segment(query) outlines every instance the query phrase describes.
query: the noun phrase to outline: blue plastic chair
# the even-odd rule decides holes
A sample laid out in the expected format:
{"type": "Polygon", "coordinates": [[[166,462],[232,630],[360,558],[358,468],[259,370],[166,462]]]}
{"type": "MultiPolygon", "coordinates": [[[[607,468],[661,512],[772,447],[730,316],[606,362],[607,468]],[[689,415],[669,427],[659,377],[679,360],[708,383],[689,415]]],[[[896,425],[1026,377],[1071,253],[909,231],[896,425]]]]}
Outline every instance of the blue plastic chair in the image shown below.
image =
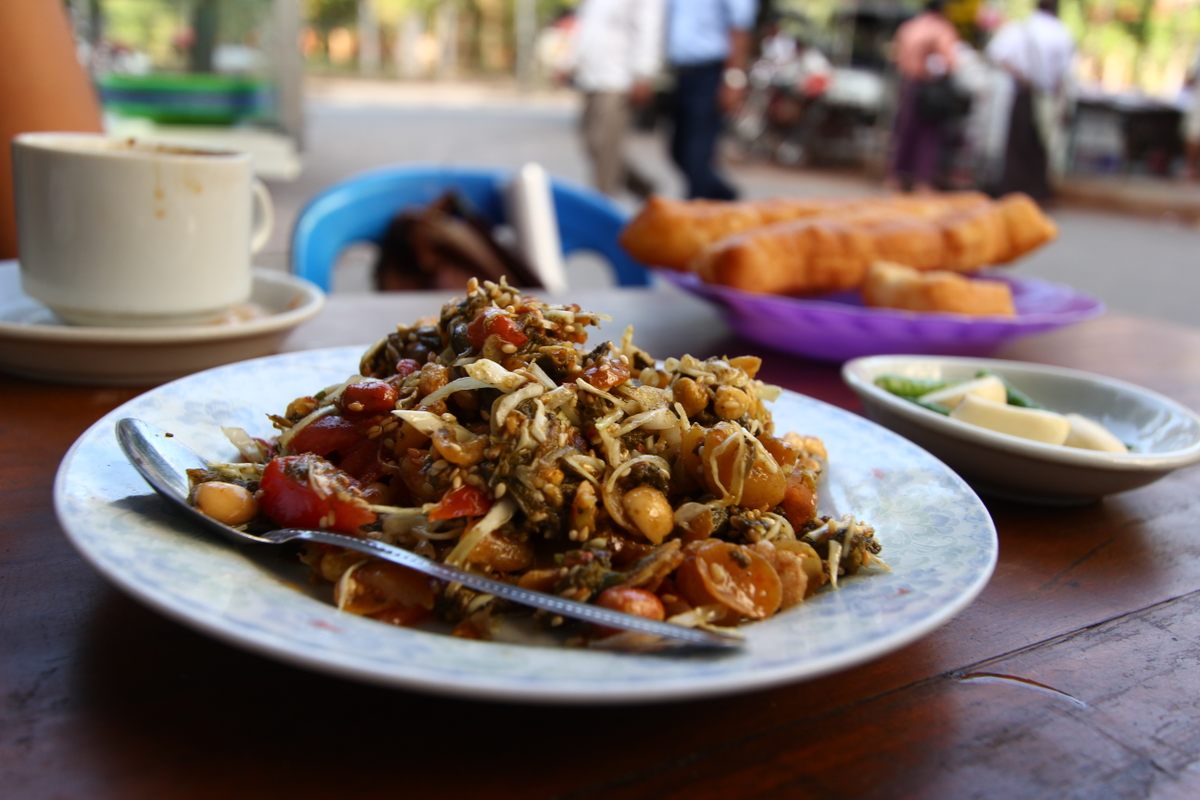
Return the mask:
{"type": "MultiPolygon", "coordinates": [[[[512,178],[512,172],[493,169],[406,165],[384,168],[357,175],[326,189],[310,201],[300,213],[291,236],[291,271],[330,292],[333,269],[341,252],[351,244],[380,243],[392,218],[403,209],[428,205],[449,190],[454,190],[470,204],[475,212],[496,224],[505,222],[504,188],[512,178]]],[[[551,188],[564,257],[581,250],[603,255],[612,269],[618,286],[642,286],[651,284],[649,273],[623,251],[616,240],[627,215],[609,199],[591,190],[552,179],[551,188]]]]}

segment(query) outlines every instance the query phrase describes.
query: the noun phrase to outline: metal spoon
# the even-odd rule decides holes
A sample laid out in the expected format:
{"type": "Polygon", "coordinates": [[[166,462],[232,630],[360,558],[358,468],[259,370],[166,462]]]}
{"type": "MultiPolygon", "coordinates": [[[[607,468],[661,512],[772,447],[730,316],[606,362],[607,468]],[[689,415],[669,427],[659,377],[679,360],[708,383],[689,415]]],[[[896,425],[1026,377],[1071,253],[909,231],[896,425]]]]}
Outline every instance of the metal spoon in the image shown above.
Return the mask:
{"type": "Polygon", "coordinates": [[[208,528],[240,543],[279,544],[294,540],[311,541],[343,547],[405,566],[443,581],[452,582],[523,605],[607,627],[629,631],[642,635],[635,644],[640,648],[650,645],[731,649],[743,646],[745,640],[737,635],[691,628],[653,620],[526,589],[428,559],[404,549],[375,540],[353,537],[326,531],[286,528],[255,535],[223,524],[199,511],[188,502],[189,486],[186,470],[210,466],[202,458],[164,432],[141,420],[123,417],[116,427],[118,441],[127,458],[154,490],[208,528]],[[650,642],[644,641],[645,636],[653,637],[650,642]]]}

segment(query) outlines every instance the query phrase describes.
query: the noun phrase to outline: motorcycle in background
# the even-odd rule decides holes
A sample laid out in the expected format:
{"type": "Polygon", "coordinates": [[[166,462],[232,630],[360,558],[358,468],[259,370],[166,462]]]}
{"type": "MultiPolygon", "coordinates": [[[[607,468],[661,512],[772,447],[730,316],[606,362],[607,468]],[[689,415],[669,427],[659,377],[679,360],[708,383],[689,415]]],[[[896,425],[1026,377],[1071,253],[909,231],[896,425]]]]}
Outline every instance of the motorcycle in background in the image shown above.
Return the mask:
{"type": "Polygon", "coordinates": [[[830,62],[817,49],[783,36],[764,42],[762,56],[752,66],[748,74],[748,94],[745,102],[731,121],[732,139],[747,159],[766,159],[785,166],[800,166],[809,162],[825,115],[822,100],[829,88],[833,72],[830,62]]]}

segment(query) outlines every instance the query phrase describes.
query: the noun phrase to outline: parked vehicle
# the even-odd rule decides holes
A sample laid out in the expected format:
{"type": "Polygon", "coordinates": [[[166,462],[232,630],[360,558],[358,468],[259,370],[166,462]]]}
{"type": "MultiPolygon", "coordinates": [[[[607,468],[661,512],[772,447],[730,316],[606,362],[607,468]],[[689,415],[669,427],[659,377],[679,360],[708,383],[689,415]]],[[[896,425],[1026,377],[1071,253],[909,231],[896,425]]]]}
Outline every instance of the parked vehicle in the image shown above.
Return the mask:
{"type": "Polygon", "coordinates": [[[749,91],[746,101],[730,124],[733,136],[747,157],[768,159],[786,165],[798,165],[807,162],[815,146],[825,114],[821,101],[830,86],[832,69],[828,59],[815,48],[777,36],[764,42],[763,55],[749,70],[749,91]]]}

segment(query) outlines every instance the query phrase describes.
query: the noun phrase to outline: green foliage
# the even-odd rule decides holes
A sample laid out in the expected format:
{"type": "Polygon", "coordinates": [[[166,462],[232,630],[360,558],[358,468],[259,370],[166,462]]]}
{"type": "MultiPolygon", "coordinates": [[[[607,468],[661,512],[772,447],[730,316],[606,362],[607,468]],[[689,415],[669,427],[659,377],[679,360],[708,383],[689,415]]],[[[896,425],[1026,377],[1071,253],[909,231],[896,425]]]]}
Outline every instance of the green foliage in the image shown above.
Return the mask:
{"type": "Polygon", "coordinates": [[[193,11],[201,2],[211,2],[215,8],[217,23],[217,41],[221,43],[242,43],[255,38],[270,17],[271,0],[99,0],[103,30],[105,39],[149,54],[156,66],[162,68],[177,68],[182,66],[181,55],[173,47],[173,39],[191,27],[193,11]]]}

